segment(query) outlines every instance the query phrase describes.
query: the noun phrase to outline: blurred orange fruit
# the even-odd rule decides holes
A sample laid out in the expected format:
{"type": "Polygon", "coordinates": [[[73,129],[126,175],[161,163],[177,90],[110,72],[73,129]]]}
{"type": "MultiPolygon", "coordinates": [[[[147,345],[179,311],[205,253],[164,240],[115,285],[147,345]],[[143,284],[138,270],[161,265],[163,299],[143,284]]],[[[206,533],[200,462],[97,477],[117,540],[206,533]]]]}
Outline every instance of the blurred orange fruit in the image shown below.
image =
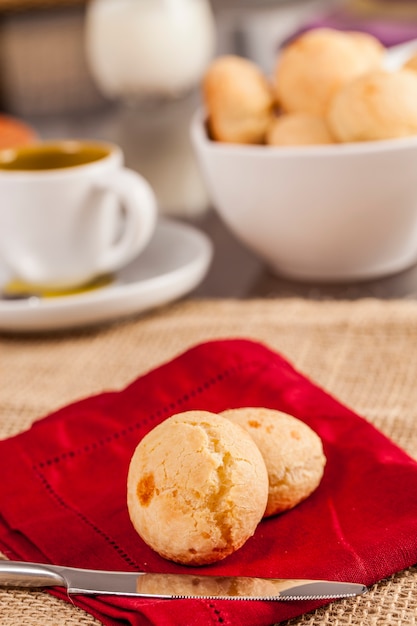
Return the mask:
{"type": "Polygon", "coordinates": [[[5,114],[0,114],[0,149],[4,149],[27,145],[36,142],[38,138],[37,134],[32,127],[19,119],[13,117],[5,114]]]}

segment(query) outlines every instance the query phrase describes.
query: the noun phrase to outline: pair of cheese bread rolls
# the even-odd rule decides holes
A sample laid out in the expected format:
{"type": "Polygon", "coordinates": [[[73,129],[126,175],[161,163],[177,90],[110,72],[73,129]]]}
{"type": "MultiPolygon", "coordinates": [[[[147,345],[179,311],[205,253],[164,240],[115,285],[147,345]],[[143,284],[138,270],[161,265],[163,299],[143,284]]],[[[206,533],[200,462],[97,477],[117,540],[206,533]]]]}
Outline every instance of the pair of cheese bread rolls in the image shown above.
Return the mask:
{"type": "Polygon", "coordinates": [[[242,546],[255,531],[261,519],[290,509],[306,498],[316,489],[323,475],[325,460],[321,438],[305,424],[292,416],[274,410],[255,407],[229,410],[219,415],[205,411],[190,411],[174,415],[157,426],[142,439],[132,456],[128,477],[128,509],[133,526],[144,541],[163,557],[187,565],[204,565],[223,559],[242,546]]]}

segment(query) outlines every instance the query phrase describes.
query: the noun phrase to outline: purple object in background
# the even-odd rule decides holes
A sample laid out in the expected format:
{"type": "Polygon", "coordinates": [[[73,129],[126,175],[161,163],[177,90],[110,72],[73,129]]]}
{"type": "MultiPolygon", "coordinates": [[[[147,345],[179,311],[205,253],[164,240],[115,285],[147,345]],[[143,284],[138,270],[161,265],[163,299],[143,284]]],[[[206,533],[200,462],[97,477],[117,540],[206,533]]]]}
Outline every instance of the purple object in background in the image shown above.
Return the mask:
{"type": "MultiPolygon", "coordinates": [[[[297,32],[297,36],[304,32],[314,28],[323,27],[334,28],[340,30],[353,30],[366,32],[372,34],[388,47],[408,41],[417,37],[417,2],[411,2],[410,5],[410,15],[406,18],[403,12],[399,12],[397,18],[395,15],[395,2],[385,2],[384,6],[390,3],[393,8],[390,12],[390,15],[385,14],[384,11],[378,12],[377,8],[373,11],[364,11],[357,9],[353,6],[349,6],[325,13],[310,20],[297,32]]],[[[290,39],[294,39],[293,35],[290,39]]]]}

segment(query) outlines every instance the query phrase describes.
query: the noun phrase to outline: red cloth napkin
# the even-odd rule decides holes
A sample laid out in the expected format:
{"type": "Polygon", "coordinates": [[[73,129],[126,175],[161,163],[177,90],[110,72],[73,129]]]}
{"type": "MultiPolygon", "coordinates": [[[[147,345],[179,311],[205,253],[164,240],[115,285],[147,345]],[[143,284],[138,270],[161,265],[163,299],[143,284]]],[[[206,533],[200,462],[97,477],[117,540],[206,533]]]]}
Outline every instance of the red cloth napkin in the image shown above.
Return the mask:
{"type": "MultiPolygon", "coordinates": [[[[135,381],[122,392],[105,393],[72,404],[36,423],[30,430],[0,443],[0,547],[9,558],[89,568],[234,575],[337,579],[370,584],[417,562],[417,464],[371,425],[295,370],[286,360],[263,345],[244,339],[213,341],[199,345],[135,381]],[[175,412],[199,408],[216,412],[235,407],[258,405],[286,411],[307,422],[322,437],[328,462],[319,489],[293,510],[261,522],[252,538],[241,549],[223,561],[207,568],[186,568],[162,559],[143,543],[130,524],[126,504],[126,478],[129,461],[139,440],[155,425],[175,412]]],[[[306,612],[327,602],[246,602],[191,600],[163,600],[76,596],[71,600],[106,624],[159,625],[208,624],[266,626],[306,612]]],[[[64,590],[55,593],[65,599],[64,590]]]]}

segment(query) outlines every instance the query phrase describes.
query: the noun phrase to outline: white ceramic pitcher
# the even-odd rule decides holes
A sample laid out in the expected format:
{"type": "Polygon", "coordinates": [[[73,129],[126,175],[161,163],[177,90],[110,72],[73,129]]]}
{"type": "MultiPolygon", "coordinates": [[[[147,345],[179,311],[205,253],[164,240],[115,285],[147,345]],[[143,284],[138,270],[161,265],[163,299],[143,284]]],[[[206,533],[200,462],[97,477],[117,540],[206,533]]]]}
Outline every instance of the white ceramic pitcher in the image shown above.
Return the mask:
{"type": "Polygon", "coordinates": [[[130,99],[146,97],[174,97],[187,91],[197,84],[213,54],[215,43],[215,24],[209,0],[92,0],[87,4],[86,25],[86,55],[93,77],[103,94],[112,99],[130,99]]]}

